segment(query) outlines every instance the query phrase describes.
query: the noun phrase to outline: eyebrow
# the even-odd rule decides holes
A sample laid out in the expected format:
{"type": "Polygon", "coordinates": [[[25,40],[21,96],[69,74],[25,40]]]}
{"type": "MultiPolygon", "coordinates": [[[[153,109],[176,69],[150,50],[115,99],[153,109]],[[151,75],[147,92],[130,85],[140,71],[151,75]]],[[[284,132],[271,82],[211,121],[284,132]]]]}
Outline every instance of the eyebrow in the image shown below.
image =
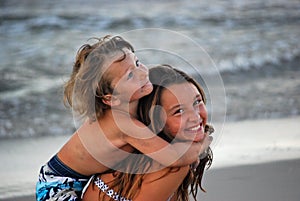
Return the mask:
{"type": "Polygon", "coordinates": [[[131,54],[135,54],[131,51],[127,52],[122,50],[121,53],[123,53],[118,59],[113,62],[114,63],[120,62],[124,60],[127,56],[127,55],[131,54]]]}
{"type": "Polygon", "coordinates": [[[136,67],[135,63],[137,59],[138,60],[137,56],[132,52],[130,52],[125,55],[128,55],[132,54],[135,56],[133,58],[134,62],[132,66],[132,64],[128,65],[128,69],[127,67],[126,72],[127,70],[135,68],[136,67]]]}
{"type": "MultiPolygon", "coordinates": [[[[131,64],[129,65],[125,66],[127,67],[121,68],[122,70],[123,75],[125,75],[126,74],[128,70],[132,69],[136,66],[131,64]]],[[[134,60],[138,59],[137,58],[137,56],[132,52],[127,52],[124,57],[125,59],[128,55],[129,58],[130,54],[134,54],[134,60]]],[[[124,60],[120,60],[119,62],[120,62],[124,60]]],[[[124,78],[125,80],[125,77],[124,78]]]]}
{"type": "MultiPolygon", "coordinates": [[[[168,109],[168,111],[172,111],[178,109],[182,107],[182,104],[178,104],[168,109]]],[[[200,98],[202,99],[200,100],[203,100],[202,96],[199,91],[199,94],[196,95],[194,99],[194,100],[200,98]]]]}
{"type": "Polygon", "coordinates": [[[196,95],[195,99],[199,98],[200,97],[202,101],[203,99],[203,98],[200,92],[198,92],[200,93],[196,95]]]}
{"type": "Polygon", "coordinates": [[[176,110],[182,107],[182,104],[178,104],[168,109],[169,110],[167,111],[172,113],[172,111],[176,110]]]}
{"type": "Polygon", "coordinates": [[[121,56],[116,60],[112,63],[117,63],[123,61],[126,57],[127,54],[122,54],[122,56],[121,56]]]}

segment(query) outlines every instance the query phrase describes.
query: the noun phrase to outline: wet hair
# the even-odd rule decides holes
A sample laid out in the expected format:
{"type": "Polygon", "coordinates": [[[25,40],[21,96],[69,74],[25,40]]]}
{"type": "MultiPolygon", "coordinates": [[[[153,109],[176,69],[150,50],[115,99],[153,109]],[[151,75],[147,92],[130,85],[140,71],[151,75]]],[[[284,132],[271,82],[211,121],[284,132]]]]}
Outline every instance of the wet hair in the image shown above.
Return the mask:
{"type": "Polygon", "coordinates": [[[95,44],[85,44],[80,47],[77,53],[75,62],[73,66],[73,70],[69,79],[64,86],[64,102],[65,106],[70,107],[83,118],[87,117],[92,121],[94,121],[102,116],[106,110],[110,108],[108,105],[104,104],[102,100],[104,95],[111,94],[113,93],[113,88],[111,84],[113,78],[106,71],[110,64],[124,60],[126,56],[124,49],[128,49],[134,53],[134,48],[130,43],[119,36],[112,37],[108,35],[101,38],[92,38],[97,40],[95,44]],[[124,56],[120,59],[114,60],[116,55],[121,53],[124,56]]]}
{"type": "MultiPolygon", "coordinates": [[[[153,91],[148,95],[143,97],[139,100],[138,111],[138,116],[140,121],[149,126],[151,130],[170,143],[172,140],[158,128],[161,128],[160,114],[161,114],[159,110],[151,109],[157,105],[161,105],[161,93],[170,85],[188,82],[196,86],[203,99],[204,103],[206,103],[205,93],[203,89],[196,80],[189,76],[187,74],[168,65],[160,65],[149,70],[149,76],[150,80],[153,84],[153,91]]],[[[117,188],[118,194],[134,200],[134,198],[139,192],[142,185],[144,174],[139,173],[146,173],[150,168],[153,161],[152,159],[136,150],[134,155],[132,154],[126,159],[115,167],[119,170],[122,169],[123,172],[114,171],[115,179],[107,184],[112,188],[117,188]],[[139,172],[138,174],[134,174],[135,172],[139,172]]],[[[194,169],[191,168],[181,184],[175,194],[176,200],[185,201],[189,201],[190,192],[195,200],[198,192],[198,188],[205,192],[201,184],[202,179],[205,168],[209,168],[212,161],[212,152],[210,148],[207,151],[206,156],[200,160],[200,164],[194,169]]],[[[179,168],[169,168],[169,172],[175,172],[179,170],[179,168]]]]}
{"type": "MultiPolygon", "coordinates": [[[[192,84],[197,88],[199,92],[202,97],[203,102],[206,104],[206,98],[204,90],[196,80],[184,72],[177,69],[169,65],[162,65],[150,69],[149,74],[150,79],[153,84],[153,91],[149,95],[144,97],[140,99],[138,108],[140,120],[145,124],[150,126],[153,131],[168,142],[173,141],[166,134],[159,130],[162,128],[160,114],[161,114],[160,109],[162,107],[157,107],[153,110],[150,109],[154,107],[152,106],[161,105],[161,100],[163,91],[169,86],[175,84],[179,84],[183,83],[188,82],[192,84]]],[[[209,168],[212,162],[213,156],[212,150],[209,147],[205,157],[201,159],[198,165],[195,169],[191,169],[185,178],[180,186],[177,190],[176,194],[177,200],[189,201],[189,194],[188,190],[190,186],[190,192],[195,200],[198,192],[198,187],[205,192],[205,190],[202,186],[202,180],[204,171],[206,167],[209,168]]],[[[207,125],[205,130],[213,128],[209,125],[207,125]]]]}
{"type": "MultiPolygon", "coordinates": [[[[154,107],[158,105],[161,106],[161,102],[162,92],[169,86],[175,84],[179,84],[189,82],[196,86],[201,96],[204,103],[206,104],[206,97],[203,89],[196,80],[189,76],[184,72],[170,66],[170,65],[166,64],[154,67],[149,71],[149,78],[153,85],[153,89],[152,93],[140,99],[138,107],[138,114],[141,121],[147,125],[151,126],[152,131],[158,134],[162,127],[160,117],[161,112],[160,109],[162,107],[154,107]],[[152,112],[152,107],[154,109],[152,112]]],[[[165,136],[163,133],[161,137],[165,136]]]]}

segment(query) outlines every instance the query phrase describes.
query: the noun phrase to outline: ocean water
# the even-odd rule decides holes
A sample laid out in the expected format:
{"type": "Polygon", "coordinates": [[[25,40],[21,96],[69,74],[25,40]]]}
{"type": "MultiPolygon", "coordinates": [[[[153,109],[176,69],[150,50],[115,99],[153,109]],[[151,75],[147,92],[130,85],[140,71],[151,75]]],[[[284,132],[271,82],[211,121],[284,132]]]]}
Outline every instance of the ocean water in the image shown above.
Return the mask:
{"type": "MultiPolygon", "coordinates": [[[[107,34],[120,34],[132,41],[142,62],[149,64],[162,62],[188,66],[192,63],[200,66],[197,70],[204,74],[213,73],[214,78],[223,78],[218,84],[224,83],[226,106],[222,105],[215,112],[226,112],[226,121],[232,121],[248,119],[274,119],[274,121],[242,122],[236,125],[229,123],[225,126],[221,140],[213,149],[215,155],[213,167],[219,167],[295,158],[299,157],[299,126],[295,122],[299,121],[299,116],[291,121],[289,118],[277,121],[273,118],[295,116],[300,115],[300,27],[300,2],[296,0],[230,0],[226,1],[214,0],[197,2],[192,0],[178,1],[150,0],[145,3],[140,1],[76,0],[71,1],[63,0],[0,0],[0,153],[3,164],[1,165],[0,200],[9,197],[32,194],[39,166],[55,153],[75,129],[71,112],[62,105],[62,85],[67,79],[71,71],[76,52],[81,45],[88,42],[87,38],[103,36],[107,34]],[[198,59],[206,53],[209,55],[212,63],[198,59]],[[26,156],[30,156],[30,163],[26,156]]],[[[223,101],[224,91],[217,85],[217,92],[223,101]]],[[[192,67],[183,69],[194,74],[192,67]]],[[[221,80],[210,79],[213,83],[204,83],[209,85],[221,80]]],[[[210,111],[212,105],[208,105],[210,111]]]]}
{"type": "MultiPolygon", "coordinates": [[[[197,64],[198,50],[190,48],[195,43],[209,55],[215,67],[200,68],[203,73],[209,73],[212,68],[214,73],[218,73],[222,75],[234,74],[255,81],[262,74],[268,74],[272,77],[272,72],[279,72],[284,77],[291,77],[291,71],[298,73],[300,68],[296,61],[300,55],[300,2],[296,0],[278,0],[274,1],[258,0],[251,1],[241,0],[232,0],[226,1],[212,0],[207,3],[203,1],[161,1],[153,0],[141,3],[140,1],[87,1],[77,0],[73,1],[61,0],[42,1],[34,0],[0,0],[0,78],[0,138],[45,136],[69,134],[73,132],[74,127],[71,113],[62,105],[62,85],[69,75],[71,71],[76,52],[81,45],[87,42],[87,38],[103,36],[107,34],[124,34],[140,48],[147,47],[151,44],[160,44],[156,47],[156,51],[164,52],[164,48],[168,47],[180,56],[186,52],[197,64]],[[165,30],[156,35],[155,31],[151,34],[130,34],[132,30],[142,30],[148,28],[159,28],[165,30]],[[287,69],[285,64],[295,62],[292,67],[287,69]],[[179,34],[183,37],[179,41],[173,38],[179,34]],[[162,50],[158,50],[159,45],[163,46],[162,50]]],[[[227,119],[257,118],[253,113],[245,113],[241,114],[232,112],[230,103],[239,104],[245,101],[245,97],[238,96],[237,102],[233,102],[235,92],[231,92],[230,86],[240,85],[240,79],[229,79],[224,81],[230,83],[229,90],[227,119]]],[[[292,97],[294,102],[289,105],[292,109],[285,113],[280,110],[275,115],[279,116],[298,115],[300,111],[298,107],[299,82],[290,82],[296,95],[292,97]]],[[[153,51],[148,49],[140,52],[144,63],[149,64],[161,62],[161,57],[142,55],[148,51],[153,51]]],[[[166,63],[171,62],[173,57],[165,58],[166,63]]]]}

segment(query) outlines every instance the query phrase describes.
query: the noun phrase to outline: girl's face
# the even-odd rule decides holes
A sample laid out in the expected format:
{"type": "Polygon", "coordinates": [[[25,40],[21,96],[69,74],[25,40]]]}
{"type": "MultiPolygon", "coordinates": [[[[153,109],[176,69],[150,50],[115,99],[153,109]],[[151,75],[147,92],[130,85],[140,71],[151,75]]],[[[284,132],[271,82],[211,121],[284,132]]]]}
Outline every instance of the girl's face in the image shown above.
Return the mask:
{"type": "Polygon", "coordinates": [[[126,57],[123,61],[113,63],[109,68],[110,74],[113,78],[112,85],[118,97],[122,101],[129,101],[127,102],[135,101],[146,95],[148,95],[153,89],[152,83],[149,81],[148,72],[148,68],[139,61],[135,54],[127,49],[125,51],[126,57]]]}
{"type": "Polygon", "coordinates": [[[204,127],[206,123],[207,119],[207,111],[201,95],[195,85],[186,81],[185,83],[175,84],[169,86],[162,92],[161,99],[162,108],[164,109],[164,113],[161,115],[163,119],[166,122],[163,131],[167,135],[172,139],[176,137],[176,141],[191,141],[198,142],[205,138],[204,127]]]}

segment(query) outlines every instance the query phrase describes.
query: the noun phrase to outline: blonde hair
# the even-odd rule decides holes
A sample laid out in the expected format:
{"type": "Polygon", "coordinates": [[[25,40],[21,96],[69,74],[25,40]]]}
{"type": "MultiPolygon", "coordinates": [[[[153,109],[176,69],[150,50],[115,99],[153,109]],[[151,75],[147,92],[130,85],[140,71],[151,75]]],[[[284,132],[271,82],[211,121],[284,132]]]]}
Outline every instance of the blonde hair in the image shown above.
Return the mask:
{"type": "MultiPolygon", "coordinates": [[[[160,110],[151,110],[152,106],[161,105],[161,94],[167,87],[173,84],[178,84],[188,82],[196,86],[203,99],[204,103],[206,103],[206,99],[204,91],[197,81],[183,72],[168,65],[160,65],[149,70],[149,76],[150,80],[153,84],[153,91],[148,95],[139,100],[138,110],[139,120],[145,124],[150,126],[150,128],[162,138],[169,142],[173,141],[169,137],[162,132],[157,133],[161,127],[160,114],[160,110]]],[[[136,150],[135,152],[122,162],[118,164],[117,169],[122,169],[123,167],[124,172],[114,172],[115,179],[112,182],[108,183],[111,188],[117,188],[118,193],[124,197],[132,199],[138,194],[142,185],[144,174],[134,174],[134,172],[147,172],[151,166],[153,161],[152,159],[136,150]]],[[[198,192],[198,187],[205,192],[205,191],[202,187],[201,183],[205,167],[209,167],[212,161],[212,151],[209,149],[206,157],[200,160],[200,164],[195,169],[191,169],[174,195],[176,200],[185,201],[189,201],[189,193],[191,193],[194,199],[196,200],[196,196],[198,192]]],[[[168,173],[178,171],[178,168],[170,168],[168,173]]]]}
{"type": "Polygon", "coordinates": [[[101,38],[93,38],[97,40],[97,42],[91,45],[89,44],[85,44],[80,47],[77,53],[76,58],[70,78],[64,85],[64,102],[65,106],[70,107],[82,117],[87,117],[91,120],[94,121],[102,116],[109,106],[103,103],[102,99],[104,95],[113,93],[113,89],[111,85],[112,77],[110,77],[108,73],[105,73],[106,67],[111,64],[108,62],[117,62],[125,59],[126,55],[123,49],[126,48],[133,52],[135,51],[131,44],[119,36],[112,37],[108,35],[101,38]],[[122,58],[116,61],[111,61],[113,56],[119,52],[124,54],[122,58]]]}

